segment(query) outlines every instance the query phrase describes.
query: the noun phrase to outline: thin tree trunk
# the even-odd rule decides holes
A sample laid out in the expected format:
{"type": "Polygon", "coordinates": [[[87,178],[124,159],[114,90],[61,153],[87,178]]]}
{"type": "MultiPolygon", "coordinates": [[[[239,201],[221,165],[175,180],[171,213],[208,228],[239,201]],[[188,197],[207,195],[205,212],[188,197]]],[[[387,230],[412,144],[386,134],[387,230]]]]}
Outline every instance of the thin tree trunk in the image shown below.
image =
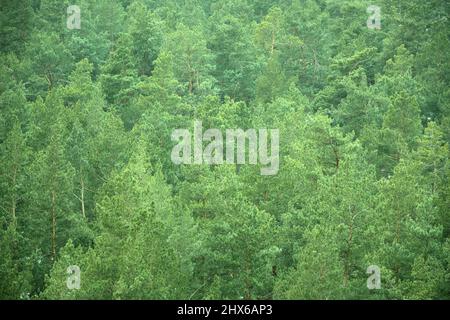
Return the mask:
{"type": "Polygon", "coordinates": [[[54,261],[56,257],[56,215],[55,204],[56,198],[55,191],[52,191],[52,206],[51,210],[52,214],[52,234],[51,238],[52,254],[52,260],[54,261]]]}
{"type": "Polygon", "coordinates": [[[347,246],[345,263],[344,270],[344,286],[347,287],[349,281],[350,273],[350,262],[352,246],[353,232],[353,216],[349,228],[349,233],[347,241],[347,246]]]}
{"type": "Polygon", "coordinates": [[[81,188],[81,204],[82,214],[85,219],[86,217],[85,210],[84,193],[84,182],[82,177],[80,178],[81,188]]]}

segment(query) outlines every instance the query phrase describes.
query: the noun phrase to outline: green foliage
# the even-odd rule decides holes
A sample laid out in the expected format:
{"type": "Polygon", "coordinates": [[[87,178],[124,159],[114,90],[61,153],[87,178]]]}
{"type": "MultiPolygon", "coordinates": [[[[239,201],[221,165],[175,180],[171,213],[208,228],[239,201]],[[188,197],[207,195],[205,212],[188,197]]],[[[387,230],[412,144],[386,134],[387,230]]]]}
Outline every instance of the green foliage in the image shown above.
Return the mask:
{"type": "Polygon", "coordinates": [[[0,17],[0,299],[450,299],[450,114],[448,1],[380,0],[375,4],[381,8],[381,29],[367,28],[369,1],[343,0],[79,0],[81,29],[66,28],[68,0],[13,1],[1,0],[0,17]],[[177,165],[171,161],[172,133],[177,129],[191,130],[195,120],[202,120],[203,129],[280,129],[279,172],[273,176],[260,176],[260,165],[243,164],[203,165],[177,165]],[[367,268],[373,264],[381,270],[381,288],[369,290],[367,268]],[[80,268],[80,289],[68,287],[70,265],[80,268]]]}

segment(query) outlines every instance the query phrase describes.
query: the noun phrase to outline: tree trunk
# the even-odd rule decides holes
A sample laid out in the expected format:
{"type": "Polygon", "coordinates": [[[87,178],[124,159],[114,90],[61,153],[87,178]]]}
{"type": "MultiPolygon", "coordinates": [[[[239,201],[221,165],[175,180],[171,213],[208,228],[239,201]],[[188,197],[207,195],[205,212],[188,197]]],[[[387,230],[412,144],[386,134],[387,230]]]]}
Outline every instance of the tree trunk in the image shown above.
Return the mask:
{"type": "Polygon", "coordinates": [[[52,191],[52,206],[51,210],[52,216],[52,233],[51,238],[52,256],[52,260],[54,261],[56,257],[56,207],[55,209],[56,196],[55,191],[52,191]]]}
{"type": "Polygon", "coordinates": [[[82,177],[80,178],[81,188],[81,204],[82,214],[85,219],[86,217],[85,210],[84,193],[84,182],[82,177]]]}

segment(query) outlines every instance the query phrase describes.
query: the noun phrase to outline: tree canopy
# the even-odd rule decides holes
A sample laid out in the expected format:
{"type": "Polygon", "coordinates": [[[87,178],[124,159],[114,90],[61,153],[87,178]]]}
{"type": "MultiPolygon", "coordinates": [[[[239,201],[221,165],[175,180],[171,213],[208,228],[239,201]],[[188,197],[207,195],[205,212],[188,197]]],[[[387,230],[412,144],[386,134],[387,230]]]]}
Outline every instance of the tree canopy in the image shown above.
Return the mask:
{"type": "Polygon", "coordinates": [[[0,299],[450,299],[450,30],[449,25],[450,3],[445,0],[376,0],[187,0],[78,0],[73,3],[66,0],[1,0],[0,19],[0,299]],[[257,164],[207,164],[179,165],[171,162],[172,134],[175,129],[191,129],[198,119],[205,129],[279,129],[279,169],[276,175],[263,176],[257,164]],[[368,288],[368,266],[380,268],[381,288],[368,288]],[[67,285],[71,265],[80,268],[80,287],[75,289],[67,285]],[[380,7],[380,28],[371,27],[369,5],[380,7]],[[66,11],[70,4],[79,6],[79,17],[66,11]],[[67,20],[80,18],[79,27],[68,28],[67,20]]]}

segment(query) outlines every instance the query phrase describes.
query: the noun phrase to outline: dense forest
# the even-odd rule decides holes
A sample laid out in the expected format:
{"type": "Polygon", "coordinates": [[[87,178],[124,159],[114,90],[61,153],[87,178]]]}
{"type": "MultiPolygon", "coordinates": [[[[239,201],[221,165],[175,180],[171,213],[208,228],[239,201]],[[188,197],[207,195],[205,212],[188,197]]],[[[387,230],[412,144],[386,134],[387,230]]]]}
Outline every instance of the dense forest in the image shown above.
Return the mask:
{"type": "Polygon", "coordinates": [[[441,0],[0,0],[0,299],[450,299],[450,53],[449,1],[441,0]],[[204,129],[279,129],[279,170],[274,175],[261,175],[261,163],[176,164],[171,159],[174,129],[193,130],[195,121],[201,121],[204,129]],[[377,275],[378,286],[369,287],[369,279],[377,275]]]}

